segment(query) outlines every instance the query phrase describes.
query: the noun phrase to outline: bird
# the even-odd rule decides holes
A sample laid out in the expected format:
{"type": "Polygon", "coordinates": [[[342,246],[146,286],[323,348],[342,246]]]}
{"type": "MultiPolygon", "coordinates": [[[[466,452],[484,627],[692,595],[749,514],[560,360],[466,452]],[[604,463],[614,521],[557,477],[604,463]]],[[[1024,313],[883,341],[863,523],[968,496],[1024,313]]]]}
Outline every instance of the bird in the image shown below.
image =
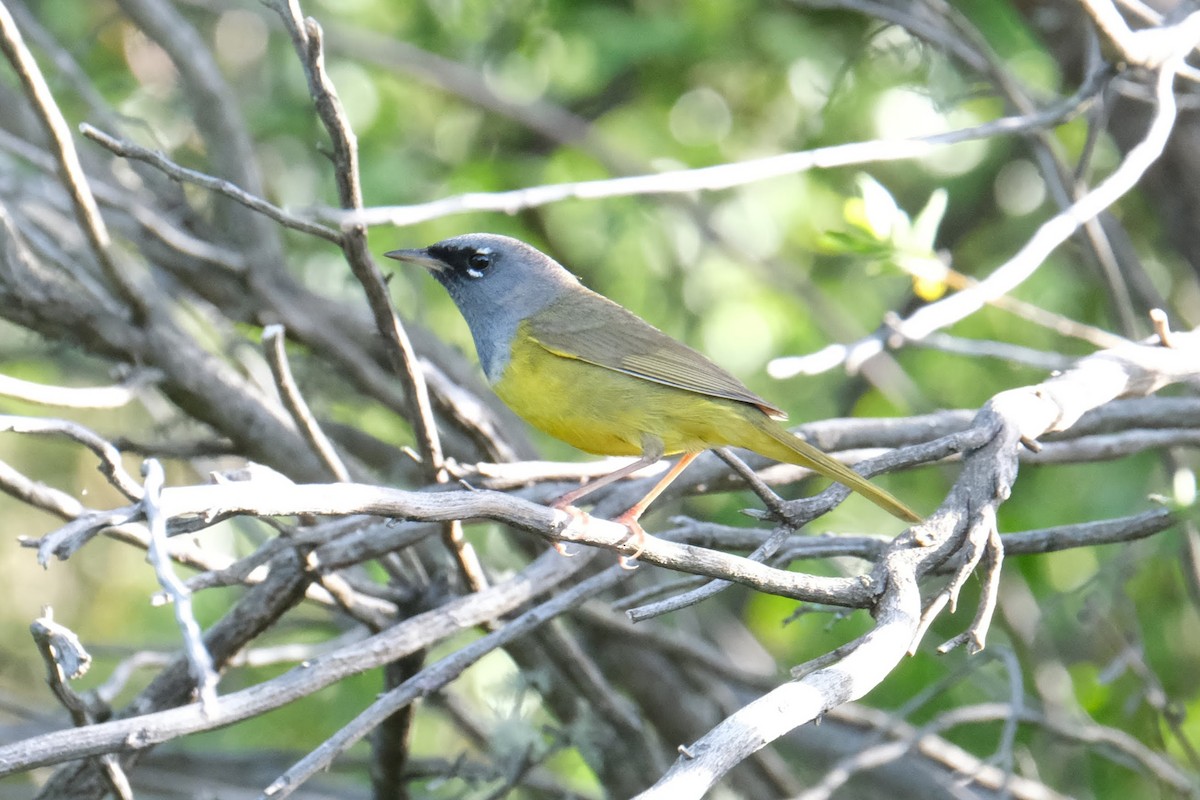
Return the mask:
{"type": "Polygon", "coordinates": [[[635,558],[643,551],[646,533],[638,521],[651,504],[703,451],[724,446],[742,447],[778,461],[805,466],[859,493],[899,519],[916,524],[922,518],[901,501],[782,426],[786,414],[697,351],[676,340],[612,300],[589,289],[556,260],[521,240],[496,234],[470,232],[418,249],[397,249],[384,254],[390,258],[424,267],[448,292],[470,329],[482,369],[492,389],[514,412],[536,428],[585,452],[610,456],[638,456],[637,460],[561,496],[551,505],[580,515],[575,503],[595,491],[673,454],[681,456],[643,498],[614,519],[636,538],[635,558]]]}

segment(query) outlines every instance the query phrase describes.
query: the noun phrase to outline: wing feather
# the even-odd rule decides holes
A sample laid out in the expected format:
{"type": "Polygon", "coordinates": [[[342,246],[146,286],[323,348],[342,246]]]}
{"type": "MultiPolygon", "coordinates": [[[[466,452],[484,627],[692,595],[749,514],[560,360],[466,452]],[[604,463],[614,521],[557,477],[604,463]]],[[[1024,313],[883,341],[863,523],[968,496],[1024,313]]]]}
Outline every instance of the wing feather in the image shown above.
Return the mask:
{"type": "Polygon", "coordinates": [[[530,335],[543,347],[559,356],[576,359],[646,380],[701,394],[733,400],[756,406],[772,417],[781,418],[786,416],[780,409],[753,393],[734,377],[698,352],[680,343],[614,302],[589,290],[570,292],[527,320],[530,335]]]}

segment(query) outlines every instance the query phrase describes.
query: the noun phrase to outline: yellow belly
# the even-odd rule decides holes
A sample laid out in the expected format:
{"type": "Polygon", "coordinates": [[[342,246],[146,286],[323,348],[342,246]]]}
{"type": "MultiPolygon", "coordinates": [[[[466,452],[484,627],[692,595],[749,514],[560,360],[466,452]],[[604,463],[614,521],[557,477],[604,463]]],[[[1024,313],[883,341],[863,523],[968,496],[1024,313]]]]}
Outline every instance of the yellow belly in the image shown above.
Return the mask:
{"type": "Polygon", "coordinates": [[[604,455],[640,455],[647,436],[661,440],[666,454],[693,452],[727,444],[737,444],[747,426],[747,413],[762,413],[741,403],[675,388],[549,352],[519,330],[514,339],[509,363],[492,389],[516,413],[537,428],[584,451],[604,455]]]}

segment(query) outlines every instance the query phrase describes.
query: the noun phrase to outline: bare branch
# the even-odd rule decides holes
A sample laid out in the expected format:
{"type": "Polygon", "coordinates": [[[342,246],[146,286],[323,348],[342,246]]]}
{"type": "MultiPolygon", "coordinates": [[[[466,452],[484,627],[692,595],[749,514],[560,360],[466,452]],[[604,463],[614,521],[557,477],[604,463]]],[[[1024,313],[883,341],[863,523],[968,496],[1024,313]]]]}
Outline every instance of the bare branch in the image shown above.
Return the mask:
{"type": "Polygon", "coordinates": [[[748,704],[686,748],[686,753],[653,787],[637,796],[643,800],[654,798],[699,797],[719,777],[767,743],[773,741],[803,722],[818,718],[830,709],[862,696],[888,675],[903,656],[916,633],[920,614],[920,597],[914,575],[895,570],[889,572],[893,580],[876,610],[876,624],[872,630],[847,647],[848,653],[833,665],[809,673],[799,680],[784,684],[748,704]]]}
{"type": "Polygon", "coordinates": [[[69,191],[77,221],[87,238],[95,257],[111,286],[132,312],[141,317],[146,313],[142,292],[125,274],[124,268],[117,262],[108,230],[100,214],[87,177],[80,162],[67,124],[36,62],[24,43],[22,36],[7,8],[0,2],[0,49],[13,66],[45,130],[54,152],[63,186],[69,191]]]}
{"type": "Polygon", "coordinates": [[[0,394],[29,402],[62,407],[105,409],[118,408],[135,401],[139,388],[158,379],[157,373],[144,371],[135,374],[132,378],[118,385],[105,387],[57,387],[23,380],[0,374],[0,394]]]}
{"type": "Polygon", "coordinates": [[[72,730],[42,735],[0,747],[0,777],[35,767],[101,754],[141,750],[187,733],[215,729],[284,705],[351,675],[385,664],[487,620],[493,620],[571,577],[585,565],[588,559],[563,559],[551,550],[512,578],[482,592],[450,601],[442,607],[412,617],[360,643],[324,655],[260,685],[221,696],[210,714],[205,714],[199,703],[72,730]]]}
{"type": "MultiPolygon", "coordinates": [[[[669,613],[704,601],[727,589],[733,583],[725,580],[714,580],[675,596],[643,606],[631,608],[626,612],[629,619],[636,623],[669,613]]],[[[752,562],[768,562],[780,548],[791,533],[790,527],[782,527],[777,529],[746,557],[752,562]]]]}
{"type": "Polygon", "coordinates": [[[584,581],[526,612],[513,621],[460,649],[450,656],[426,668],[383,696],[337,733],[278,778],[264,790],[263,796],[273,798],[287,798],[304,782],[320,771],[326,769],[334,759],[401,708],[417,699],[440,689],[485,655],[524,635],[627,578],[630,572],[615,566],[584,581]]]}
{"type": "Polygon", "coordinates": [[[1092,100],[1099,87],[1098,75],[1073,96],[1040,112],[1014,117],[1006,117],[974,127],[927,136],[904,139],[857,142],[695,169],[675,170],[654,174],[539,186],[498,193],[470,193],[415,205],[371,208],[347,211],[323,209],[323,213],[340,224],[344,230],[356,225],[391,225],[403,227],[454,214],[481,211],[496,211],[508,214],[570,199],[599,199],[640,195],[716,191],[811,170],[919,158],[947,145],[1001,135],[1022,133],[1067,121],[1092,100]]]}
{"type": "Polygon", "coordinates": [[[177,623],[183,636],[184,646],[196,684],[203,714],[207,716],[216,710],[218,677],[214,669],[212,659],[203,642],[202,633],[193,613],[190,592],[173,571],[168,553],[166,520],[162,513],[160,503],[164,480],[163,468],[156,460],[148,459],[144,464],[145,490],[141,503],[150,533],[148,559],[154,567],[159,583],[172,599],[177,623]]]}
{"type": "Polygon", "coordinates": [[[274,221],[285,227],[316,236],[340,246],[344,238],[341,232],[321,224],[300,218],[239,187],[230,181],[180,166],[163,154],[106,133],[84,122],[80,127],[82,134],[108,149],[117,156],[141,161],[152,165],[174,179],[196,185],[221,194],[274,221]]]}
{"type": "MultiPolygon", "coordinates": [[[[250,587],[217,623],[210,627],[205,638],[205,644],[219,670],[251,641],[277,622],[280,616],[298,602],[310,578],[293,553],[287,550],[272,561],[267,578],[262,584],[250,587]]],[[[126,709],[127,723],[135,723],[141,713],[175,707],[192,701],[195,685],[186,656],[178,655],[137,696],[126,709]]],[[[102,791],[102,787],[96,787],[96,773],[81,766],[60,768],[42,787],[41,796],[47,798],[79,795],[88,792],[102,791]]],[[[146,751],[137,747],[145,731],[133,724],[120,762],[127,769],[146,751]]],[[[197,717],[204,718],[198,703],[188,706],[197,717]]],[[[13,748],[18,753],[26,752],[18,745],[13,748]]],[[[71,741],[63,732],[61,738],[71,741]]]]}
{"type": "MultiPolygon", "coordinates": [[[[427,388],[408,334],[392,309],[385,280],[367,250],[365,226],[360,225],[343,226],[345,235],[341,246],[353,273],[363,287],[377,327],[389,343],[388,354],[394,369],[405,381],[409,396],[410,416],[429,476],[445,481],[441,446],[433,418],[427,388]]],[[[338,95],[325,69],[321,27],[313,18],[302,19],[298,0],[272,0],[272,6],[284,21],[305,72],[318,115],[330,136],[334,150],[335,177],[338,183],[340,202],[344,208],[359,209],[362,205],[356,138],[346,118],[338,95]]]]}
{"type": "Polygon", "coordinates": [[[1152,750],[1132,736],[1122,731],[1077,719],[1055,720],[1026,707],[1014,708],[1010,703],[982,703],[977,705],[958,708],[941,715],[936,726],[936,730],[945,730],[959,725],[1006,720],[1015,716],[1019,722],[1036,725],[1064,739],[1101,747],[1118,756],[1131,758],[1148,773],[1180,793],[1194,796],[1195,788],[1192,777],[1186,774],[1162,755],[1152,750]]]}
{"type": "MultiPolygon", "coordinates": [[[[56,696],[70,714],[76,727],[92,724],[97,716],[94,708],[70,687],[68,682],[84,675],[90,666],[91,658],[74,632],[54,620],[52,610],[46,607],[42,617],[34,621],[30,628],[46,666],[47,682],[56,696]]],[[[133,794],[128,779],[118,761],[109,753],[99,757],[97,761],[110,790],[118,800],[131,800],[133,794]]]]}
{"type": "Polygon", "coordinates": [[[0,415],[0,431],[9,431],[17,433],[46,434],[56,434],[63,435],[85,446],[100,458],[102,471],[112,484],[128,498],[132,500],[140,500],[143,494],[142,486],[125,470],[120,453],[113,445],[86,427],[66,420],[46,419],[0,415]]]}
{"type": "MultiPolygon", "coordinates": [[[[1200,13],[1191,14],[1177,25],[1165,28],[1157,27],[1136,32],[1131,30],[1110,0],[1080,0],[1080,4],[1087,12],[1106,41],[1119,50],[1121,57],[1130,64],[1150,69],[1160,69],[1179,52],[1181,40],[1191,39],[1194,43],[1187,45],[1189,50],[1195,47],[1194,40],[1200,38],[1200,13]]],[[[1187,66],[1181,62],[1174,67],[1179,69],[1187,66]]]]}
{"type": "Polygon", "coordinates": [[[327,466],[335,479],[342,482],[351,481],[350,474],[328,438],[321,429],[299,390],[292,375],[284,347],[284,328],[280,325],[269,325],[264,330],[262,336],[268,360],[280,394],[299,430],[303,433],[315,452],[327,466]]]}
{"type": "Polygon", "coordinates": [[[16,470],[6,463],[0,460],[0,490],[13,497],[36,508],[41,509],[64,519],[74,519],[85,512],[84,506],[72,496],[34,481],[16,470]]]}
{"type": "Polygon", "coordinates": [[[917,340],[968,317],[993,300],[1012,291],[1037,271],[1047,257],[1082,225],[1113,204],[1133,188],[1159,157],[1175,124],[1174,67],[1194,43],[1185,29],[1178,32],[1176,57],[1158,72],[1155,91],[1156,109],[1150,126],[1141,142],[1130,150],[1115,170],[1089,192],[1076,200],[1071,206],[1044,223],[1017,253],[993,271],[989,276],[973,286],[922,308],[891,326],[887,336],[877,335],[849,345],[833,345],[809,356],[787,358],[788,374],[814,374],[845,363],[858,364],[883,350],[887,343],[897,337],[904,341],[917,340]]]}
{"type": "MultiPolygon", "coordinates": [[[[564,512],[508,495],[486,491],[413,492],[358,484],[293,484],[275,481],[246,481],[222,484],[164,488],[161,500],[162,514],[173,520],[199,516],[206,525],[234,514],[262,516],[371,514],[413,520],[440,521],[489,518],[559,541],[604,547],[632,556],[639,545],[631,540],[624,525],[592,517],[580,520],[564,512]]],[[[862,581],[803,575],[775,569],[735,556],[648,536],[639,561],[698,574],[730,579],[768,592],[819,602],[858,607],[870,601],[862,581]]],[[[118,520],[127,521],[140,516],[135,506],[93,519],[83,519],[43,538],[38,550],[64,558],[100,529],[118,520]]]]}
{"type": "MultiPolygon", "coordinates": [[[[892,669],[919,638],[923,627],[918,578],[942,565],[948,557],[977,558],[960,552],[971,531],[983,531],[986,546],[997,548],[993,558],[1000,557],[999,541],[993,539],[995,509],[1008,497],[1016,477],[1018,444],[1022,438],[1035,439],[1049,431],[1067,429],[1089,410],[1122,395],[1152,393],[1168,383],[1193,378],[1200,360],[1176,358],[1177,349],[1129,344],[1082,359],[1075,368],[1035,386],[1002,392],[986,404],[974,421],[974,430],[989,433],[990,440],[965,454],[963,470],[944,503],[927,521],[896,538],[884,551],[874,571],[874,585],[880,588],[874,608],[877,623],[870,632],[824,658],[795,682],[786,684],[741,708],[684,750],[684,756],[641,798],[698,796],[735,765],[793,728],[863,694],[892,669]]],[[[986,631],[996,594],[985,592],[972,630],[978,638],[986,631]]],[[[1200,347],[1200,330],[1181,335],[1177,346],[1200,347]]]]}

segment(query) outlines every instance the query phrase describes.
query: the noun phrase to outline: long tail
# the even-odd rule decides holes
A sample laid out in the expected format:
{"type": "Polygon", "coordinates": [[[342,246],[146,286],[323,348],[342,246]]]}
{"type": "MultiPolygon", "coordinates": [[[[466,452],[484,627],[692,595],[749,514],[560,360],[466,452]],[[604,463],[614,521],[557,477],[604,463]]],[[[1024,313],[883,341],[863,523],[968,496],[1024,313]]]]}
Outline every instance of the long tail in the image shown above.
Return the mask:
{"type": "Polygon", "coordinates": [[[793,434],[773,420],[763,416],[761,420],[755,420],[752,425],[761,435],[753,443],[740,442],[746,447],[773,459],[806,467],[842,484],[862,495],[897,518],[914,523],[921,522],[922,518],[891,494],[876,486],[853,470],[793,434]]]}

